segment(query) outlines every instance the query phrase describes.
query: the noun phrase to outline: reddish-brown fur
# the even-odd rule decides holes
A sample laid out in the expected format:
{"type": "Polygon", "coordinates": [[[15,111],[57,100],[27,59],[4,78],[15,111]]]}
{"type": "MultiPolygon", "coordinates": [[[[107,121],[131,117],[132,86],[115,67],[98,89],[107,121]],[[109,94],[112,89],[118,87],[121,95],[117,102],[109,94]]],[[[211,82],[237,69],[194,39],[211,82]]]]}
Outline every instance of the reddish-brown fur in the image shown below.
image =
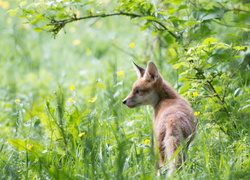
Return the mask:
{"type": "Polygon", "coordinates": [[[149,62],[147,66],[146,70],[140,67],[135,64],[133,64],[138,76],[138,80],[134,84],[131,92],[123,102],[126,105],[131,108],[142,105],[149,105],[153,106],[154,110],[154,119],[153,123],[154,133],[157,140],[156,144],[158,147],[160,155],[159,167],[161,168],[167,160],[171,160],[169,163],[169,174],[171,174],[176,168],[180,166],[185,159],[184,151],[181,151],[176,158],[172,157],[180,145],[184,143],[186,148],[194,137],[194,133],[196,125],[195,120],[191,106],[187,100],[183,97],[178,94],[162,77],[153,62],[149,62]]]}

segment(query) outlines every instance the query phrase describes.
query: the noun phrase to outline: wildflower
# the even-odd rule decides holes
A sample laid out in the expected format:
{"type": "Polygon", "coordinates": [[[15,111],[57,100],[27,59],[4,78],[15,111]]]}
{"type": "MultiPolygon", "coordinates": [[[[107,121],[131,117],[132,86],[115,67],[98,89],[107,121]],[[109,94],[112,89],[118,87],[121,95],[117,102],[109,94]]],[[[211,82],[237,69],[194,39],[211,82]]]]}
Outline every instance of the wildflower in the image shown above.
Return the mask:
{"type": "Polygon", "coordinates": [[[28,150],[32,150],[34,146],[33,144],[29,145],[27,147],[28,150]]]}
{"type": "Polygon", "coordinates": [[[73,84],[71,87],[70,85],[70,90],[73,91],[75,90],[75,86],[73,84]]]}
{"type": "Polygon", "coordinates": [[[93,98],[87,101],[90,103],[92,103],[96,101],[97,97],[93,97],[93,98]]]}
{"type": "Polygon", "coordinates": [[[195,116],[199,116],[201,112],[199,111],[195,112],[194,113],[195,116]]]}
{"type": "Polygon", "coordinates": [[[78,40],[75,40],[71,43],[75,46],[77,46],[81,44],[81,40],[77,39],[78,40]]]}
{"type": "Polygon", "coordinates": [[[81,137],[85,135],[87,133],[85,132],[81,133],[77,136],[81,137]]]}
{"type": "Polygon", "coordinates": [[[197,92],[194,92],[193,95],[195,97],[199,95],[197,92]]]}
{"type": "Polygon", "coordinates": [[[150,142],[149,138],[148,140],[147,138],[145,141],[144,139],[144,144],[149,144],[150,142]]]}
{"type": "Polygon", "coordinates": [[[129,45],[132,49],[135,45],[135,43],[132,43],[129,45]]]}
{"type": "Polygon", "coordinates": [[[124,71],[118,71],[117,74],[119,76],[123,76],[124,75],[124,71]]]}
{"type": "Polygon", "coordinates": [[[1,4],[3,9],[8,9],[9,7],[9,2],[4,2],[4,0],[1,4]]]}
{"type": "Polygon", "coordinates": [[[20,103],[20,99],[15,99],[15,103],[20,103]]]}
{"type": "Polygon", "coordinates": [[[71,98],[69,98],[68,101],[72,103],[76,103],[76,101],[71,98]]]}

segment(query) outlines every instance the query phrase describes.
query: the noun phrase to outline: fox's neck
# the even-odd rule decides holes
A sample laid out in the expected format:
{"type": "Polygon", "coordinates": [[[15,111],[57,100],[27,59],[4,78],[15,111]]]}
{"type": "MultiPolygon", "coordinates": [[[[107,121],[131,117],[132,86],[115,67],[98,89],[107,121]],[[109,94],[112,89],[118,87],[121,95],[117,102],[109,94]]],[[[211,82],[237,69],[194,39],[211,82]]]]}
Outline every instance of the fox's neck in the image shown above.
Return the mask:
{"type": "Polygon", "coordinates": [[[179,94],[173,89],[171,85],[162,79],[160,82],[158,82],[156,86],[157,88],[156,92],[158,96],[158,100],[153,107],[154,107],[155,110],[157,107],[158,106],[163,102],[168,103],[166,102],[172,99],[177,99],[179,96],[179,94]]]}
{"type": "Polygon", "coordinates": [[[174,90],[170,84],[162,79],[159,83],[158,92],[157,91],[159,98],[159,103],[161,100],[174,99],[179,97],[178,93],[174,90]]]}
{"type": "Polygon", "coordinates": [[[162,107],[166,106],[163,104],[165,104],[172,101],[173,100],[179,98],[179,94],[173,89],[171,85],[162,79],[162,80],[159,84],[157,89],[158,89],[157,93],[159,98],[157,103],[153,106],[154,108],[155,114],[156,116],[158,112],[162,107]]]}

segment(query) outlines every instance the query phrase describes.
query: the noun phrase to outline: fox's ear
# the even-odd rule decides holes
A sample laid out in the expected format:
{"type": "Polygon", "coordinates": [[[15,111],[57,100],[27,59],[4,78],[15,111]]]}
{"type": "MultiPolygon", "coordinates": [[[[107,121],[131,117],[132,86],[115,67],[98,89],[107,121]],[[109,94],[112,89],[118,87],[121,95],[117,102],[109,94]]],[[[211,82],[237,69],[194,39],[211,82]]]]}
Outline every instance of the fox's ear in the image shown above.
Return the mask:
{"type": "Polygon", "coordinates": [[[151,61],[150,61],[147,66],[146,71],[144,75],[145,78],[149,80],[156,80],[158,79],[160,75],[157,68],[153,62],[151,61]]]}
{"type": "Polygon", "coordinates": [[[145,71],[146,70],[142,68],[137,65],[133,62],[134,63],[132,63],[134,68],[136,71],[138,78],[140,78],[144,76],[145,71]]]}

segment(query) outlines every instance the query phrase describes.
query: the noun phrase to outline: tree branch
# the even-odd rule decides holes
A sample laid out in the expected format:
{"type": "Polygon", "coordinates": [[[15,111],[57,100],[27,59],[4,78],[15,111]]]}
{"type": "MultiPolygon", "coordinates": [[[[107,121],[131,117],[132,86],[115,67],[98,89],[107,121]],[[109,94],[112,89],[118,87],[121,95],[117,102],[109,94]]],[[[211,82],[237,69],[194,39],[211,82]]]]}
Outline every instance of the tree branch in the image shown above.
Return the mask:
{"type": "MultiPolygon", "coordinates": [[[[127,16],[133,18],[140,18],[145,16],[143,15],[142,15],[131,13],[121,12],[119,12],[115,13],[103,14],[91,15],[80,17],[78,17],[74,16],[66,19],[60,20],[51,19],[51,20],[50,24],[47,25],[52,26],[54,27],[49,31],[53,32],[54,35],[58,34],[59,31],[67,24],[72,22],[77,21],[88,19],[97,18],[101,18],[113,16],[127,16]]],[[[172,36],[176,39],[180,38],[171,31],[162,23],[156,20],[147,20],[150,21],[154,22],[157,24],[161,27],[163,28],[163,30],[168,32],[172,36]]]]}

